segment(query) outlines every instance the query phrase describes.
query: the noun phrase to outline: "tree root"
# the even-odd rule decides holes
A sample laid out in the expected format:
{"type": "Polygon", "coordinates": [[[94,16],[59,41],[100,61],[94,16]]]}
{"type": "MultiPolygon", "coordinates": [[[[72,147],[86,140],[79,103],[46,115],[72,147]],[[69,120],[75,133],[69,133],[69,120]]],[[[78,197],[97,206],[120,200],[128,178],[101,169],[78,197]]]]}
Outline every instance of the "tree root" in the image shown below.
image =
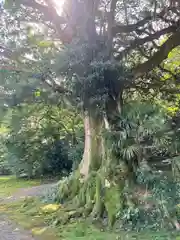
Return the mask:
{"type": "MultiPolygon", "coordinates": [[[[112,228],[118,219],[119,222],[121,214],[126,214],[126,210],[130,211],[130,213],[134,214],[134,210],[140,209],[140,211],[138,214],[140,221],[145,221],[141,217],[143,210],[145,213],[152,210],[146,210],[144,206],[141,212],[141,206],[139,202],[136,198],[134,192],[136,192],[135,186],[131,187],[127,184],[127,190],[125,187],[125,180],[117,176],[122,176],[121,173],[116,174],[112,175],[112,178],[105,176],[104,172],[100,169],[99,171],[91,171],[86,179],[82,179],[79,173],[76,172],[67,178],[60,182],[58,191],[57,195],[57,199],[64,207],[63,215],[62,213],[58,218],[60,223],[64,224],[72,219],[79,218],[89,218],[102,223],[103,222],[98,220],[106,219],[108,227],[112,228]]],[[[179,225],[178,221],[174,218],[169,217],[165,224],[167,227],[167,223],[171,223],[172,227],[179,229],[179,225]]],[[[126,224],[130,220],[125,218],[121,222],[121,224],[126,224]]],[[[130,222],[134,221],[133,214],[130,222]]],[[[146,215],[151,217],[150,213],[146,215]]],[[[135,221],[137,222],[137,217],[135,221]]],[[[158,206],[155,207],[158,209],[158,206]]]]}
{"type": "Polygon", "coordinates": [[[122,210],[122,190],[119,186],[113,185],[115,186],[106,186],[106,182],[103,178],[101,173],[92,171],[86,180],[81,179],[79,174],[77,172],[64,180],[59,184],[59,188],[57,200],[62,203],[66,203],[67,210],[69,206],[71,210],[67,212],[64,217],[63,217],[65,221],[61,220],[63,223],[68,221],[73,218],[78,217],[90,217],[94,219],[100,219],[105,215],[108,219],[109,226],[112,226],[114,223],[118,212],[122,210]]]}

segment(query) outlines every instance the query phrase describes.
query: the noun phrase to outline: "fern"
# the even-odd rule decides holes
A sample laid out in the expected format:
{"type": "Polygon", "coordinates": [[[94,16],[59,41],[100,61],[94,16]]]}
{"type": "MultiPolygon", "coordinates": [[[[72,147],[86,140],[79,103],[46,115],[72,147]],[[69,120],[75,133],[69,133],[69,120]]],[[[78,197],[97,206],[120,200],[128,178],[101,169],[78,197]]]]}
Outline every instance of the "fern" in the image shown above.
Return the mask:
{"type": "Polygon", "coordinates": [[[131,161],[133,158],[137,157],[138,153],[139,155],[139,146],[135,144],[134,145],[128,146],[129,147],[123,149],[122,152],[122,154],[123,158],[129,160],[127,161],[131,161]]]}
{"type": "Polygon", "coordinates": [[[113,148],[117,154],[121,156],[120,159],[124,160],[129,165],[136,166],[145,160],[148,161],[148,155],[152,156],[154,152],[159,151],[159,149],[168,149],[171,144],[172,137],[170,133],[170,129],[166,121],[166,116],[160,108],[155,105],[153,105],[146,103],[137,102],[133,102],[124,106],[123,112],[119,118],[119,129],[111,134],[113,135],[113,148]]]}

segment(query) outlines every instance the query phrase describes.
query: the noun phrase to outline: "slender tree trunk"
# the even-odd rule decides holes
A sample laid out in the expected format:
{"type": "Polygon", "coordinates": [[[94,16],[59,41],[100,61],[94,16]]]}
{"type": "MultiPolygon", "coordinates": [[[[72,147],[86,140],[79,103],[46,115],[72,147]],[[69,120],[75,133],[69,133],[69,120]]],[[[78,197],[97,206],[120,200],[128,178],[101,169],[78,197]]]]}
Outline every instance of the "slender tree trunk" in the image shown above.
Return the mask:
{"type": "Polygon", "coordinates": [[[91,117],[89,113],[86,112],[85,115],[84,119],[85,139],[84,152],[82,160],[80,164],[80,173],[85,177],[87,177],[90,170],[98,170],[101,165],[101,163],[103,156],[104,152],[102,132],[103,126],[103,120],[100,118],[91,117]]]}
{"type": "Polygon", "coordinates": [[[30,163],[28,164],[27,165],[28,177],[30,180],[33,176],[33,165],[34,164],[30,163]]]}

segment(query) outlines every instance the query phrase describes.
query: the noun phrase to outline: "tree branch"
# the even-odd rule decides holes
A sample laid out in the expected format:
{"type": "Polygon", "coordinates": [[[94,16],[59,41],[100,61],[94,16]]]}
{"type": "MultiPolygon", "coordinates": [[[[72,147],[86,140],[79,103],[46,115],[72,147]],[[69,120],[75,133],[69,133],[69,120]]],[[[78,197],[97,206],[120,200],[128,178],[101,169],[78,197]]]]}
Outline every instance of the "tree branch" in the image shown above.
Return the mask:
{"type": "Polygon", "coordinates": [[[23,0],[22,3],[22,5],[26,7],[30,7],[37,10],[44,16],[45,20],[49,21],[55,25],[56,29],[56,30],[60,35],[64,32],[63,31],[60,25],[68,23],[67,22],[62,16],[58,15],[58,14],[56,10],[53,6],[53,4],[50,5],[50,4],[49,0],[47,6],[42,4],[37,3],[35,0],[23,0]]]}
{"type": "Polygon", "coordinates": [[[48,0],[48,4],[47,6],[42,4],[40,4],[34,0],[22,0],[22,3],[20,3],[26,7],[30,7],[37,10],[45,16],[48,21],[52,21],[56,18],[57,19],[59,24],[65,24],[66,22],[66,21],[63,16],[58,15],[57,11],[56,10],[53,6],[53,2],[50,6],[50,2],[48,0]]]}
{"type": "Polygon", "coordinates": [[[50,87],[56,92],[63,94],[72,94],[72,92],[70,90],[66,89],[62,86],[58,84],[49,76],[47,75],[49,74],[45,73],[43,74],[42,74],[40,79],[42,79],[40,80],[46,84],[46,85],[50,87]]]}
{"type": "Polygon", "coordinates": [[[159,49],[153,56],[153,57],[144,63],[139,65],[135,70],[134,68],[133,74],[136,76],[134,77],[139,77],[145,73],[147,73],[153,69],[154,68],[158,66],[162,61],[168,57],[168,55],[171,51],[173,49],[179,45],[180,45],[180,32],[177,32],[175,33],[169,37],[169,38],[159,49]]]}
{"type": "Polygon", "coordinates": [[[10,66],[6,66],[2,65],[1,67],[0,65],[0,71],[2,70],[14,72],[21,73],[26,73],[28,74],[28,78],[33,78],[41,80],[44,83],[48,86],[52,88],[55,92],[58,92],[62,94],[71,94],[72,92],[70,90],[66,89],[62,86],[58,84],[51,78],[47,72],[43,73],[39,72],[40,73],[32,73],[31,71],[24,69],[23,70],[21,69],[10,66]]]}
{"type": "Polygon", "coordinates": [[[124,50],[120,52],[118,56],[117,55],[116,59],[119,60],[126,55],[132,50],[148,42],[151,42],[156,39],[159,39],[161,36],[166,34],[175,32],[177,30],[177,26],[171,26],[167,28],[166,28],[154,33],[155,34],[152,34],[144,38],[140,38],[135,40],[131,42],[129,47],[128,47],[124,50]]]}
{"type": "Polygon", "coordinates": [[[112,52],[111,50],[112,50],[113,37],[112,28],[114,24],[115,14],[116,7],[117,1],[118,0],[112,0],[110,6],[110,10],[108,14],[108,33],[107,48],[107,56],[110,56],[112,52]]]}
{"type": "Polygon", "coordinates": [[[159,39],[161,36],[166,34],[175,32],[177,29],[177,27],[175,26],[170,26],[170,27],[162,29],[162,30],[155,32],[155,33],[148,36],[147,37],[136,40],[131,43],[130,46],[133,48],[137,46],[142,45],[148,42],[152,41],[156,39],[159,39]]]}
{"type": "Polygon", "coordinates": [[[142,20],[141,20],[135,24],[125,25],[118,25],[114,26],[112,30],[114,36],[115,35],[119,33],[128,33],[138,30],[136,29],[145,25],[145,24],[151,20],[152,20],[152,16],[149,16],[147,17],[142,20]]]}
{"type": "MultiPolygon", "coordinates": [[[[115,35],[119,33],[129,33],[135,31],[137,31],[138,28],[142,27],[147,23],[152,20],[153,20],[154,16],[149,11],[149,15],[143,19],[134,24],[124,25],[117,24],[117,25],[113,27],[113,34],[115,35]]],[[[168,20],[164,18],[167,12],[175,8],[171,7],[167,7],[169,8],[164,8],[160,13],[156,14],[156,18],[158,18],[164,21],[166,21],[168,20]]]]}

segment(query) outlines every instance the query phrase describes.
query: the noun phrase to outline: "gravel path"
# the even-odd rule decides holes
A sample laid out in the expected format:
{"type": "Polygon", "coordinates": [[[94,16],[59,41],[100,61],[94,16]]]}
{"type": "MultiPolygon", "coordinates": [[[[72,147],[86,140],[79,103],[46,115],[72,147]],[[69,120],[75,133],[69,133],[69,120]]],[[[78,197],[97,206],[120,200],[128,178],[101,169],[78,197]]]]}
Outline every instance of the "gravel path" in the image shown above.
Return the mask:
{"type": "Polygon", "coordinates": [[[0,240],[35,240],[30,233],[25,231],[21,230],[11,222],[5,217],[4,216],[0,216],[0,240]]]}
{"type": "MultiPolygon", "coordinates": [[[[8,220],[6,216],[0,216],[0,240],[35,240],[29,232],[23,230],[18,228],[15,224],[8,220]]],[[[28,188],[20,189],[12,196],[7,198],[1,199],[0,198],[0,203],[4,204],[7,203],[19,200],[25,198],[30,197],[41,196],[45,190],[49,189],[49,188],[53,187],[54,184],[46,184],[44,185],[33,187],[28,188]]]]}
{"type": "Polygon", "coordinates": [[[8,203],[12,202],[29,197],[34,197],[43,195],[43,194],[47,189],[51,189],[55,184],[51,184],[53,183],[50,184],[46,184],[38,186],[25,188],[19,189],[16,193],[11,196],[1,199],[0,198],[0,203],[8,203]]]}

